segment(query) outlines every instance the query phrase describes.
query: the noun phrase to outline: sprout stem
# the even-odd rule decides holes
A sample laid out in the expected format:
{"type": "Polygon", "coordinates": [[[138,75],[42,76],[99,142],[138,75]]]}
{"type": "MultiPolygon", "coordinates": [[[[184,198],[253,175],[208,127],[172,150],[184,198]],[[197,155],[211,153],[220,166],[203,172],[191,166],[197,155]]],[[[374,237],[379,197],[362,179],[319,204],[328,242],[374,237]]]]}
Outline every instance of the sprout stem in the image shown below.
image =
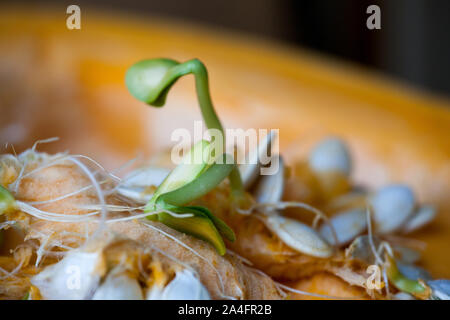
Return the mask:
{"type": "MultiPolygon", "coordinates": [[[[217,129],[224,133],[223,128],[213,106],[209,90],[208,75],[206,68],[200,60],[196,59],[193,59],[178,65],[173,68],[169,73],[174,75],[178,78],[191,73],[195,76],[196,90],[202,115],[207,127],[210,129],[217,129]]],[[[225,143],[225,135],[223,135],[223,140],[225,143]]]]}
{"type": "MultiPolygon", "coordinates": [[[[197,59],[193,59],[178,65],[173,68],[170,73],[174,74],[178,77],[192,73],[195,78],[197,95],[202,115],[208,129],[216,129],[221,132],[223,137],[222,146],[226,147],[226,139],[224,130],[213,106],[210,94],[207,69],[201,61],[197,59]]],[[[243,184],[236,164],[230,173],[229,178],[233,196],[236,197],[241,197],[244,192],[243,184]]]]}
{"type": "MultiPolygon", "coordinates": [[[[126,75],[125,80],[127,86],[131,94],[138,99],[148,104],[156,107],[160,107],[164,105],[168,93],[173,84],[181,77],[189,74],[193,74],[195,78],[197,96],[202,116],[207,127],[211,130],[218,130],[222,135],[222,141],[214,141],[215,136],[212,135],[213,142],[217,144],[222,143],[222,150],[226,145],[226,139],[223,127],[215,111],[210,94],[207,69],[201,61],[197,59],[193,59],[182,63],[169,59],[162,58],[160,59],[151,59],[138,62],[129,68],[126,75]]],[[[244,196],[244,190],[243,185],[238,168],[235,164],[229,176],[233,199],[240,201],[244,196]]],[[[216,158],[220,154],[215,154],[216,158]]]]}

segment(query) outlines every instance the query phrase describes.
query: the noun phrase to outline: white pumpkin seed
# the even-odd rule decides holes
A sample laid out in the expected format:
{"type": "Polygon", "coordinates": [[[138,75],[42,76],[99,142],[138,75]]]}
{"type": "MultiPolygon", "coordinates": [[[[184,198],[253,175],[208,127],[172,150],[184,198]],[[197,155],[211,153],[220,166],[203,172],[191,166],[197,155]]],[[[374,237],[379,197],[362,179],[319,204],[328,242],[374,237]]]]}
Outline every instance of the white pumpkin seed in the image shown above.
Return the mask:
{"type": "MultiPolygon", "coordinates": [[[[365,211],[361,209],[355,209],[336,214],[329,220],[336,233],[338,244],[336,245],[343,245],[347,243],[366,230],[367,226],[367,222],[366,215],[365,211]]],[[[328,224],[323,224],[319,230],[319,232],[331,245],[335,242],[331,228],[328,224]]]]}
{"type": "Polygon", "coordinates": [[[121,186],[117,188],[117,193],[124,197],[132,200],[139,204],[145,204],[149,202],[153,195],[153,192],[145,192],[147,191],[145,188],[141,187],[123,187],[121,186]]]}
{"type": "Polygon", "coordinates": [[[450,300],[450,280],[442,279],[438,280],[432,280],[427,282],[427,284],[431,287],[432,291],[432,298],[436,299],[445,300],[450,300]]]}
{"type": "Polygon", "coordinates": [[[147,167],[143,167],[135,170],[129,173],[123,180],[121,184],[125,186],[146,187],[153,185],[156,186],[160,185],[170,172],[170,170],[166,168],[157,167],[153,166],[149,166],[147,167]]]}
{"type": "Polygon", "coordinates": [[[164,288],[160,288],[156,285],[149,289],[147,293],[147,300],[211,300],[210,296],[207,290],[193,272],[187,269],[184,269],[176,274],[175,278],[164,288]]]}
{"type": "Polygon", "coordinates": [[[143,300],[143,295],[142,290],[137,280],[127,275],[120,267],[116,267],[116,268],[109,272],[109,273],[105,280],[94,293],[92,300],[143,300]]]}
{"type": "Polygon", "coordinates": [[[396,261],[397,266],[400,272],[401,273],[406,277],[412,280],[432,280],[432,278],[429,272],[424,269],[419,267],[412,264],[407,264],[400,261],[396,261]]]}
{"type": "Polygon", "coordinates": [[[393,298],[396,300],[415,300],[417,299],[413,296],[407,293],[403,292],[399,292],[395,294],[394,293],[393,298]]]}
{"type": "Polygon", "coordinates": [[[297,251],[312,256],[325,258],[329,257],[333,254],[334,250],[318,233],[316,230],[296,220],[278,215],[272,215],[265,218],[266,226],[272,231],[288,246],[297,251]]]}
{"type": "Polygon", "coordinates": [[[415,201],[414,194],[408,186],[402,185],[390,185],[380,189],[372,198],[370,201],[373,209],[373,216],[377,232],[381,234],[387,234],[396,231],[405,224],[407,220],[411,217],[414,212],[415,201]]]}
{"type": "Polygon", "coordinates": [[[402,228],[403,232],[408,233],[416,230],[424,226],[432,221],[435,217],[437,212],[436,211],[434,207],[429,205],[423,205],[416,210],[412,216],[406,223],[402,228]]]}
{"type": "Polygon", "coordinates": [[[248,163],[239,165],[239,169],[244,187],[247,189],[251,187],[256,180],[260,173],[259,170],[261,166],[261,160],[263,157],[268,155],[272,144],[276,137],[276,132],[271,130],[262,140],[259,144],[257,150],[250,150],[247,156],[248,163]]]}
{"type": "Polygon", "coordinates": [[[284,177],[285,169],[284,162],[281,156],[277,155],[275,156],[279,158],[279,169],[275,174],[271,175],[265,175],[260,177],[257,183],[257,185],[253,194],[255,198],[258,203],[276,203],[281,201],[283,195],[285,178],[284,177]]]}
{"type": "Polygon", "coordinates": [[[147,166],[133,171],[124,178],[119,186],[118,185],[117,192],[125,197],[133,200],[138,203],[143,204],[147,203],[152,198],[153,193],[148,192],[148,186],[159,186],[164,180],[170,172],[169,169],[152,166],[147,166]]]}
{"type": "Polygon", "coordinates": [[[320,172],[340,172],[346,175],[350,175],[352,164],[350,154],[348,150],[347,145],[341,140],[337,138],[328,138],[323,140],[316,145],[311,152],[309,156],[309,164],[311,168],[315,171],[320,172]]]}
{"type": "Polygon", "coordinates": [[[70,251],[61,261],[47,267],[31,279],[31,283],[39,289],[41,294],[45,299],[56,300],[62,299],[71,300],[78,300],[89,299],[94,291],[97,287],[100,281],[101,275],[96,272],[96,268],[102,261],[102,256],[101,251],[91,252],[85,252],[78,249],[70,251]]]}

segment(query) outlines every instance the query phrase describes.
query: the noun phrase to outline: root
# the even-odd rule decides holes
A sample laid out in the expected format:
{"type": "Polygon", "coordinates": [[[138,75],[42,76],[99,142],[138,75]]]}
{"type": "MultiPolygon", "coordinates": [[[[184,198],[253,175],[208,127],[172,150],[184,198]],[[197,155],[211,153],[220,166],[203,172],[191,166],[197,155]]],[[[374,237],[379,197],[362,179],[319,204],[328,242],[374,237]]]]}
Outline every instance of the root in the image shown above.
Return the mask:
{"type": "Polygon", "coordinates": [[[57,164],[67,159],[67,154],[62,154],[58,157],[54,157],[57,159],[50,162],[37,167],[29,172],[25,174],[24,173],[25,170],[28,165],[28,163],[26,160],[23,164],[18,161],[20,163],[21,169],[21,170],[18,177],[17,178],[12,184],[11,188],[14,193],[17,193],[19,187],[22,180],[27,177],[39,171],[57,164]]]}
{"type": "Polygon", "coordinates": [[[18,279],[16,276],[16,275],[20,270],[22,268],[23,262],[22,260],[11,272],[9,272],[6,270],[0,267],[0,272],[4,273],[5,274],[4,276],[0,276],[0,280],[4,280],[12,277],[13,278],[18,279]]]}
{"type": "Polygon", "coordinates": [[[89,213],[80,215],[75,215],[55,213],[48,212],[40,210],[21,201],[16,201],[19,210],[41,220],[45,220],[55,222],[80,222],[91,221],[90,217],[97,215],[99,211],[89,213]]]}
{"type": "Polygon", "coordinates": [[[71,156],[67,159],[77,165],[86,175],[91,181],[97,194],[98,200],[100,201],[101,211],[100,222],[99,226],[94,234],[94,238],[102,232],[106,226],[105,222],[107,218],[108,211],[106,207],[106,202],[103,194],[99,184],[94,176],[87,167],[78,160],[71,156]]]}
{"type": "Polygon", "coordinates": [[[108,171],[99,163],[93,159],[87,156],[83,155],[70,155],[70,158],[78,158],[85,159],[89,161],[98,167],[103,171],[103,173],[110,177],[111,179],[120,182],[121,180],[122,179],[118,177],[112,173],[108,171]]]}

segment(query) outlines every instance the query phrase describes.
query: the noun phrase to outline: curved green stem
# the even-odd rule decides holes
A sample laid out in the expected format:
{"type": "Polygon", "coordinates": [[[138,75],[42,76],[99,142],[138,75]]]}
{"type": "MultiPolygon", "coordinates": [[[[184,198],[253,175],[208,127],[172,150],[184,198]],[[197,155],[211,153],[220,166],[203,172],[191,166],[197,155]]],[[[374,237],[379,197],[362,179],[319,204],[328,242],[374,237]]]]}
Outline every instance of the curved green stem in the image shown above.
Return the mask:
{"type": "Polygon", "coordinates": [[[225,144],[225,137],[223,128],[213,106],[210,94],[209,87],[208,74],[205,66],[199,59],[193,59],[176,66],[168,73],[169,78],[175,77],[178,78],[184,75],[193,74],[195,78],[197,96],[202,115],[207,127],[210,129],[216,129],[223,133],[223,141],[225,144]]]}
{"type": "MultiPolygon", "coordinates": [[[[214,129],[219,130],[222,134],[222,147],[226,146],[226,141],[224,130],[213,106],[210,94],[207,69],[201,61],[197,59],[193,59],[181,64],[173,60],[167,59],[152,59],[139,62],[132,66],[128,71],[126,77],[126,83],[131,93],[138,99],[154,106],[160,106],[164,105],[167,94],[173,84],[181,77],[189,74],[193,74],[195,78],[196,90],[200,108],[204,121],[208,129],[214,129]]],[[[233,197],[240,198],[244,196],[244,189],[238,168],[235,164],[229,176],[233,197]]]]}
{"type": "MultiPolygon", "coordinates": [[[[208,129],[218,129],[222,134],[222,146],[226,147],[226,138],[224,130],[213,106],[210,94],[207,69],[201,61],[197,59],[193,59],[174,67],[172,72],[170,72],[169,79],[174,79],[173,76],[178,77],[192,73],[195,78],[197,96],[202,115],[208,129]]],[[[242,196],[244,192],[243,184],[237,166],[235,165],[230,173],[229,178],[233,196],[238,197],[242,196]]]]}

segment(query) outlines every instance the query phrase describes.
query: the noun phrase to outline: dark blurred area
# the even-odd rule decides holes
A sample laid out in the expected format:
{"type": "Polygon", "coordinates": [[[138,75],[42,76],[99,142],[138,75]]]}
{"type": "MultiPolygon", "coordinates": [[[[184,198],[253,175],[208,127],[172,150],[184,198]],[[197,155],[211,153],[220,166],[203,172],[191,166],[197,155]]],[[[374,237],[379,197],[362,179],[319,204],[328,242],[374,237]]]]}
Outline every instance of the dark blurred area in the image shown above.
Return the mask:
{"type": "MultiPolygon", "coordinates": [[[[190,22],[209,25],[217,29],[223,29],[275,40],[292,45],[301,47],[371,67],[410,84],[444,95],[450,95],[450,43],[449,39],[450,25],[450,0],[392,0],[388,1],[362,0],[328,1],[321,0],[311,1],[289,0],[232,0],[222,1],[200,0],[80,0],[67,2],[67,4],[90,5],[103,8],[173,18],[190,22]],[[381,8],[381,30],[369,30],[366,26],[366,21],[369,16],[366,12],[367,7],[374,4],[381,8]]],[[[54,0],[59,4],[63,2],[54,0]]]]}

